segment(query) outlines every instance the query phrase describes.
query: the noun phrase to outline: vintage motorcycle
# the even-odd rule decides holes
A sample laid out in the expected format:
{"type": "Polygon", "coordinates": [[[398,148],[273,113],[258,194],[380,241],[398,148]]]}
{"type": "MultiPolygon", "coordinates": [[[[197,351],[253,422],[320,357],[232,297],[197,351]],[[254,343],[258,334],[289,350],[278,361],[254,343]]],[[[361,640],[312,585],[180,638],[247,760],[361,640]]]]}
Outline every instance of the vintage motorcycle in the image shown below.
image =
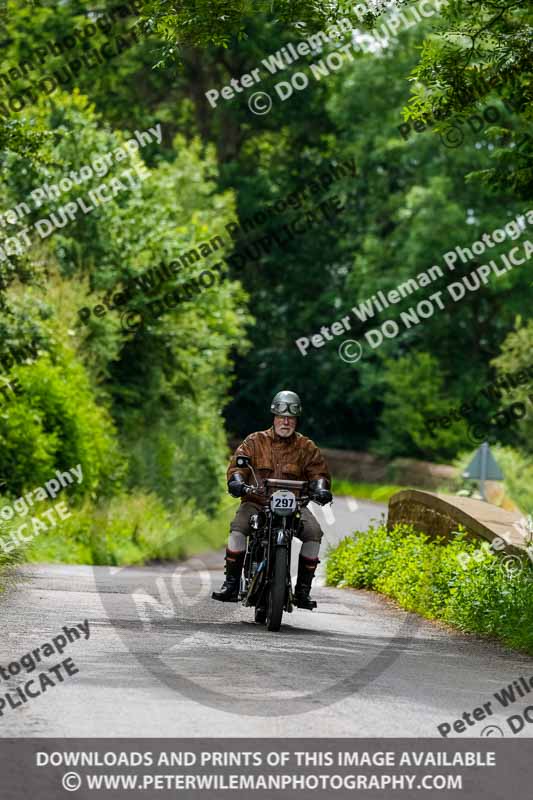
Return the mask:
{"type": "MultiPolygon", "coordinates": [[[[251,492],[264,494],[267,502],[264,509],[250,517],[251,534],[248,538],[239,594],[243,606],[255,606],[255,622],[266,625],[268,631],[279,631],[284,610],[290,613],[293,609],[293,595],[290,571],[292,539],[301,526],[301,511],[312,498],[308,493],[310,484],[306,481],[274,479],[265,479],[260,487],[249,456],[237,456],[236,463],[238,467],[250,469],[256,485],[247,487],[247,493],[251,492]]],[[[317,602],[312,601],[315,608],[317,602]]]]}

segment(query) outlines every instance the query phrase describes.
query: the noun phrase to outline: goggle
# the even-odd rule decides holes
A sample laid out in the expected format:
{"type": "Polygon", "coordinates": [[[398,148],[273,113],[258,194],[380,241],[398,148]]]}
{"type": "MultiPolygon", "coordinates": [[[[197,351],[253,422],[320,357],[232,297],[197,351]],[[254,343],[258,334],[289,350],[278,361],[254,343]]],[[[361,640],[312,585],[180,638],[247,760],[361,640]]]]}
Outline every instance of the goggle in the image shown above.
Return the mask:
{"type": "Polygon", "coordinates": [[[278,415],[282,415],[286,413],[289,413],[294,416],[298,416],[301,412],[301,406],[297,403],[277,402],[274,406],[274,412],[278,415]]]}

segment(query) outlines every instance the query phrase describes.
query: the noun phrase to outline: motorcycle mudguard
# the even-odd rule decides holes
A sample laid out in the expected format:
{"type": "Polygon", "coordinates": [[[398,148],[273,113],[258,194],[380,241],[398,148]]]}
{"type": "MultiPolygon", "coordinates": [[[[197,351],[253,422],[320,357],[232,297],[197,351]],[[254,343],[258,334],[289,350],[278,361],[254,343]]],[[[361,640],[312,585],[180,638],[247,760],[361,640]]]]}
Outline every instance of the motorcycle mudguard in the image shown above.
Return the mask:
{"type": "Polygon", "coordinates": [[[276,534],[275,546],[279,547],[281,546],[288,547],[290,540],[290,531],[279,528],[276,534]]]}

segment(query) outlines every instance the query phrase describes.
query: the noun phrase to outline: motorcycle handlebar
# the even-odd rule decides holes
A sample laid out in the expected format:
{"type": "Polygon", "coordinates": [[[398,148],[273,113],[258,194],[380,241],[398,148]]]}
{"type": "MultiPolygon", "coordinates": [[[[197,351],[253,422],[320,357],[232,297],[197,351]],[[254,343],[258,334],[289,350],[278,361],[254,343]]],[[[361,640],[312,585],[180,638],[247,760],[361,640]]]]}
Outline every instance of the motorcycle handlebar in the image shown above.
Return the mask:
{"type": "MultiPolygon", "coordinates": [[[[244,494],[247,495],[252,493],[257,494],[265,494],[265,487],[258,487],[247,485],[243,488],[245,489],[244,494]]],[[[309,495],[303,495],[296,499],[303,504],[305,504],[313,500],[313,497],[309,495]]]]}
{"type": "MultiPolygon", "coordinates": [[[[258,494],[265,494],[265,487],[260,487],[248,485],[244,485],[244,493],[247,494],[253,493],[258,494]]],[[[298,499],[301,501],[314,501],[315,497],[312,495],[301,495],[298,499]]]]}
{"type": "Polygon", "coordinates": [[[264,494],[264,487],[257,486],[245,485],[244,490],[244,494],[250,494],[252,493],[260,495],[260,494],[264,494]]]}

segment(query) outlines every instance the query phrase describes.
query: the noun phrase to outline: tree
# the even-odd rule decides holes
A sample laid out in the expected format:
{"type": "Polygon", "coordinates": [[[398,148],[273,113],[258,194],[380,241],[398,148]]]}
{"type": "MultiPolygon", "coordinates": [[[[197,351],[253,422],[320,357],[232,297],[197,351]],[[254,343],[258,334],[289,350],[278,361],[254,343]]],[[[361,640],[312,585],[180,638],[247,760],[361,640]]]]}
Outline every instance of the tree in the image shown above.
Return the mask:
{"type": "Polygon", "coordinates": [[[517,316],[513,330],[508,335],[503,342],[500,355],[493,360],[493,364],[501,375],[512,373],[513,382],[519,384],[512,395],[513,400],[523,403],[526,410],[526,415],[513,429],[515,443],[531,458],[533,452],[533,320],[517,316]]]}
{"type": "MultiPolygon", "coordinates": [[[[532,117],[533,83],[531,55],[532,9],[530,4],[505,0],[483,0],[473,3],[468,0],[458,0],[447,5],[442,11],[442,22],[438,34],[426,38],[419,62],[412,73],[413,91],[406,112],[408,117],[423,121],[439,115],[448,117],[455,112],[459,120],[488,101],[497,94],[514,109],[515,124],[512,129],[495,126],[492,134],[495,140],[503,145],[498,148],[494,165],[478,174],[489,186],[501,189],[512,188],[517,195],[524,198],[531,197],[533,170],[533,137],[529,136],[532,117]]],[[[441,122],[435,130],[442,129],[447,123],[441,122]]]]}
{"type": "Polygon", "coordinates": [[[380,431],[376,446],[377,451],[388,456],[403,455],[407,453],[430,460],[436,456],[450,458],[467,445],[466,430],[463,420],[444,427],[439,424],[431,424],[431,420],[448,416],[450,412],[450,401],[447,397],[446,386],[446,376],[437,359],[424,352],[416,352],[394,360],[386,361],[384,365],[386,370],[383,376],[383,412],[380,418],[380,431]]]}
{"type": "Polygon", "coordinates": [[[260,14],[277,24],[314,32],[332,23],[340,16],[340,8],[336,5],[326,2],[316,2],[310,3],[305,0],[225,0],[175,0],[171,3],[166,0],[144,0],[143,11],[143,24],[147,32],[155,32],[165,40],[166,46],[164,52],[165,57],[179,55],[183,46],[205,46],[209,44],[220,45],[227,49],[229,42],[246,38],[249,21],[260,14]]]}
{"type": "MultiPolygon", "coordinates": [[[[93,175],[80,186],[72,180],[55,198],[52,192],[43,204],[35,202],[20,225],[39,226],[45,235],[39,245],[36,234],[29,260],[44,264],[64,288],[58,293],[38,284],[26,290],[27,304],[19,308],[15,301],[21,287],[16,280],[7,291],[14,329],[34,329],[44,353],[54,354],[54,341],[63,337],[76,342],[77,357],[90,376],[94,396],[108,409],[129,458],[128,483],[158,491],[170,504],[181,496],[194,497],[199,507],[212,511],[220,498],[222,469],[226,450],[221,412],[231,380],[230,349],[243,346],[242,328],[248,318],[240,285],[219,269],[220,279],[196,297],[176,304],[175,308],[152,320],[131,335],[125,329],[119,312],[92,315],[85,326],[79,313],[83,306],[104,308],[104,297],[128,283],[136,288],[126,310],[143,313],[151,303],[221,260],[232,244],[224,229],[235,213],[232,193],[217,191],[214,149],[177,137],[166,145],[173,157],[154,156],[151,171],[147,171],[139,148],[125,149],[129,136],[105,126],[85,96],[75,92],[72,97],[61,93],[33,108],[30,114],[53,135],[52,165],[29,164],[20,155],[8,154],[9,177],[2,186],[8,208],[29,199],[32,187],[59,185],[69,170],[81,176],[83,167],[90,166],[93,175]],[[112,201],[92,207],[89,193],[104,184],[107,198],[114,180],[125,189],[112,201]],[[129,191],[125,176],[126,169],[146,178],[129,191]],[[159,272],[161,264],[176,260],[179,273],[159,272]],[[71,289],[81,284],[87,287],[79,305],[71,289]],[[55,336],[50,338],[51,321],[59,317],[63,321],[55,336]],[[77,213],[70,222],[63,209],[73,202],[77,213]],[[216,248],[202,247],[205,242],[216,242],[216,248]],[[199,253],[209,252],[201,261],[199,253]]],[[[32,397],[39,393],[40,382],[36,379],[27,388],[32,397]]],[[[54,453],[59,446],[53,433],[54,453]]]]}
{"type": "MultiPolygon", "coordinates": [[[[469,248],[476,239],[516,218],[524,209],[503,190],[491,195],[464,181],[465,172],[490,167],[493,151],[484,135],[470,136],[461,148],[449,149],[429,130],[404,138],[398,130],[409,87],[401,80],[416,65],[416,46],[427,33],[423,25],[405,32],[379,56],[363,54],[324,81],[316,82],[271,113],[268,120],[246,145],[230,175],[239,184],[240,212],[245,220],[307,184],[331,163],[355,162],[357,174],[338,181],[331,191],[342,195],[346,208],[334,221],[317,226],[285,248],[250,260],[242,266],[242,280],[255,300],[256,325],[250,334],[254,345],[239,366],[238,395],[230,408],[229,425],[243,434],[252,424],[269,424],[264,397],[284,385],[295,387],[306,400],[305,431],[332,446],[360,449],[371,446],[372,439],[387,440],[388,421],[382,419],[384,360],[429,353],[444,376],[444,399],[448,407],[467,395],[472,385],[488,381],[491,357],[503,340],[517,313],[526,314],[529,279],[522,269],[472,295],[465,302],[427,319],[374,351],[369,348],[358,364],[343,363],[337,352],[342,336],[317,349],[311,346],[303,357],[294,342],[347,315],[352,328],[345,336],[365,342],[364,333],[390,319],[395,320],[412,305],[486,262],[477,256],[465,265],[459,260],[453,273],[443,261],[443,254],[457,247],[469,248]],[[381,290],[386,294],[435,265],[439,266],[443,276],[429,287],[380,312],[375,305],[373,315],[363,324],[352,310],[381,290]]],[[[404,455],[427,453],[447,458],[462,446],[459,436],[446,440],[437,438],[424,444],[404,441],[404,455]]],[[[496,257],[510,248],[510,239],[490,253],[496,257]]],[[[286,219],[271,216],[272,229],[286,219]]],[[[431,385],[419,388],[423,396],[431,395],[431,385]]],[[[246,252],[246,236],[241,249],[246,252]]]]}

